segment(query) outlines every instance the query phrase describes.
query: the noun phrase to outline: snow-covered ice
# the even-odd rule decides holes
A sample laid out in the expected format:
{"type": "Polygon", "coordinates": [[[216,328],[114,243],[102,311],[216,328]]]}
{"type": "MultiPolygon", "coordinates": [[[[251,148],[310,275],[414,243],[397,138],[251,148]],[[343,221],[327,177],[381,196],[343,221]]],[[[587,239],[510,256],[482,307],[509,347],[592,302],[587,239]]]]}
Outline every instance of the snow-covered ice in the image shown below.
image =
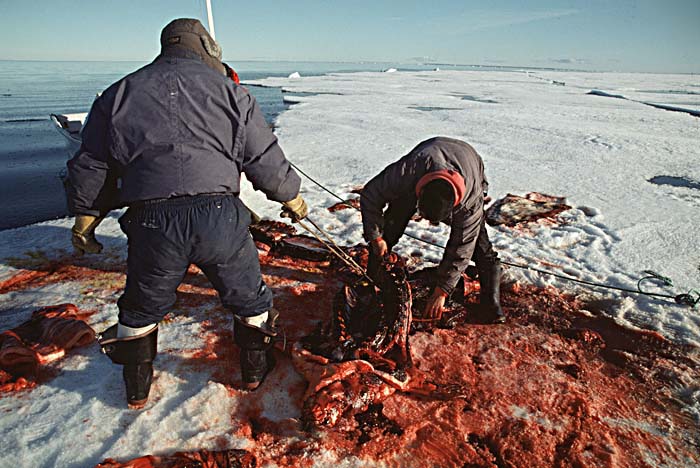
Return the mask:
{"type": "MultiPolygon", "coordinates": [[[[664,103],[700,110],[700,84],[692,75],[665,75],[557,72],[461,72],[444,70],[440,72],[414,72],[334,74],[301,79],[271,78],[249,84],[282,87],[291,94],[298,93],[297,104],[279,116],[275,130],[289,159],[343,198],[425,138],[438,135],[460,138],[472,144],[483,157],[493,198],[536,191],[564,197],[575,208],[560,215],[563,222],[555,226],[535,224],[525,232],[503,227],[489,229],[493,243],[505,260],[528,264],[583,279],[634,289],[643,270],[651,269],[674,279],[676,293],[700,286],[700,192],[697,188],[648,182],[657,175],[699,181],[700,120],[688,114],[666,111],[635,102],[586,94],[594,88],[648,103],[652,91],[692,91],[686,94],[664,94],[664,103]]],[[[73,353],[59,364],[61,375],[32,391],[0,398],[0,466],[90,466],[107,457],[126,459],[144,454],[219,446],[246,448],[249,439],[219,440],[240,402],[228,394],[224,386],[211,381],[207,370],[188,368],[181,373],[175,359],[157,370],[159,383],[146,410],[139,412],[123,410],[121,378],[116,368],[92,346],[73,353]]],[[[116,320],[118,292],[82,291],[76,281],[6,293],[0,296],[0,326],[6,330],[26,320],[32,309],[69,301],[86,310],[97,310],[89,325],[100,331],[116,320]]],[[[698,310],[640,296],[594,289],[589,293],[607,299],[620,323],[655,330],[677,342],[700,345],[700,317],[698,310]]],[[[37,257],[54,258],[68,253],[71,218],[0,232],[0,282],[37,257]]],[[[349,210],[331,213],[324,209],[338,201],[304,178],[303,194],[312,208],[311,217],[343,244],[361,242],[360,214],[349,210]]],[[[161,348],[183,356],[204,346],[200,332],[203,313],[196,317],[177,315],[162,328],[161,348]]],[[[126,241],[117,224],[117,212],[105,220],[96,233],[106,247],[105,264],[118,265],[125,261],[126,241]]],[[[557,279],[512,268],[506,273],[514,279],[581,293],[585,288],[557,279]]],[[[275,219],[280,209],[246,184],[241,197],[259,214],[275,219]]],[[[412,222],[408,232],[434,242],[445,243],[447,228],[412,222]]],[[[405,254],[420,252],[428,259],[439,260],[440,250],[403,238],[398,249],[405,254]]],[[[265,403],[268,411],[282,418],[295,418],[283,396],[265,403]]],[[[333,461],[332,453],[314,462],[317,467],[333,461]]],[[[290,386],[302,378],[289,375],[283,380],[290,386]]],[[[352,466],[355,461],[346,459],[341,466],[352,466]]]]}
{"type": "MultiPolygon", "coordinates": [[[[291,161],[345,198],[351,187],[360,185],[422,140],[438,134],[462,139],[472,144],[483,157],[492,198],[536,191],[564,197],[576,208],[562,215],[567,222],[561,227],[541,227],[530,235],[517,235],[507,228],[490,230],[492,241],[505,260],[537,266],[551,265],[578,278],[633,289],[647,268],[673,278],[677,293],[700,287],[700,235],[696,229],[700,209],[700,191],[689,187],[651,184],[648,180],[660,175],[699,181],[700,163],[697,143],[700,139],[700,119],[687,114],[661,110],[633,102],[586,94],[594,89],[625,93],[632,98],[647,101],[650,90],[678,91],[664,95],[664,104],[680,104],[700,111],[700,83],[691,75],[585,73],[542,71],[535,73],[442,71],[422,72],[334,74],[293,83],[273,78],[254,82],[259,85],[280,86],[288,92],[322,93],[298,98],[301,103],[280,116],[277,133],[291,161]]],[[[675,340],[700,345],[700,317],[695,310],[637,296],[620,301],[616,313],[621,322],[653,329],[675,340]]],[[[352,243],[362,240],[359,213],[329,213],[317,208],[315,213],[335,235],[352,243]]],[[[508,273],[514,278],[578,290],[577,285],[512,269],[508,273]]],[[[305,179],[304,191],[314,207],[327,206],[337,201],[305,179]]],[[[448,229],[411,224],[410,233],[444,243],[448,229]]],[[[425,251],[427,246],[404,238],[399,246],[404,252],[425,251]]],[[[440,251],[430,248],[433,259],[439,259],[440,251]]],[[[596,294],[609,295],[604,289],[596,294]]]]}

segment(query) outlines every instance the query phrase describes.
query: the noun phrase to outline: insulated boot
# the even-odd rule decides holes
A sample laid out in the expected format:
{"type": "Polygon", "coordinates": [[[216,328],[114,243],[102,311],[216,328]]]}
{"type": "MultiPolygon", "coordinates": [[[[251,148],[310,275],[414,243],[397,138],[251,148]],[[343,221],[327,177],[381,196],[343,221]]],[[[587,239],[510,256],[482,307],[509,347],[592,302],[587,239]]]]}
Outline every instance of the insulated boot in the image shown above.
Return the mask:
{"type": "Polygon", "coordinates": [[[153,377],[153,369],[152,362],[146,362],[146,363],[126,365],[123,366],[123,378],[125,383],[127,398],[127,403],[130,409],[140,409],[144,407],[147,402],[153,377]]]}
{"type": "Polygon", "coordinates": [[[144,407],[147,401],[152,381],[153,373],[152,363],[157,353],[157,344],[158,326],[141,335],[122,338],[117,338],[117,325],[113,325],[100,335],[99,342],[102,350],[114,363],[123,365],[123,374],[126,390],[128,406],[133,409],[140,409],[144,407]]]}
{"type": "Polygon", "coordinates": [[[278,312],[273,309],[268,312],[268,319],[260,326],[253,325],[248,322],[249,318],[234,316],[234,338],[236,343],[240,348],[240,362],[243,386],[247,390],[255,390],[262,382],[267,374],[274,368],[275,364],[272,348],[278,334],[276,326],[276,322],[279,316],[278,312]]]}
{"type": "Polygon", "coordinates": [[[479,270],[480,294],[480,303],[485,315],[489,322],[494,323],[503,323],[507,320],[500,304],[500,291],[501,265],[499,261],[492,262],[485,268],[479,270]]]}

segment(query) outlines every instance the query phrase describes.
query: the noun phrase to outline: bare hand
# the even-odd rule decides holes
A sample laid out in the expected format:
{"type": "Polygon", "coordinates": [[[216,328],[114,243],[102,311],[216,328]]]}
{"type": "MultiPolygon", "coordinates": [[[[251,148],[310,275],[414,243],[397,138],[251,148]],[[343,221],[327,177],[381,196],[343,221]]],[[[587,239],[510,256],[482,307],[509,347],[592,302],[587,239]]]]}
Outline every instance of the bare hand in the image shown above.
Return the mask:
{"type": "Polygon", "coordinates": [[[427,318],[439,320],[442,316],[447,295],[443,290],[438,287],[437,286],[429,298],[423,315],[427,318]]]}
{"type": "Polygon", "coordinates": [[[370,246],[372,250],[372,253],[380,258],[384,258],[389,252],[388,244],[380,237],[370,242],[370,246]]]}

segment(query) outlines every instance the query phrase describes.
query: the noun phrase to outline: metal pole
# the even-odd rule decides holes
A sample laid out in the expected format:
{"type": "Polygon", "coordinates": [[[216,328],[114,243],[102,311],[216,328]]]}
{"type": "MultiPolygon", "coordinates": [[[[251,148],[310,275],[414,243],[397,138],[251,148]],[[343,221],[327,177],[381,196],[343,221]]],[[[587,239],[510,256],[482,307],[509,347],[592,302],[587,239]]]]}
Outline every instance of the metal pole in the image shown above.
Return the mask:
{"type": "Polygon", "coordinates": [[[212,11],[211,4],[211,0],[206,0],[206,5],[208,20],[209,33],[213,39],[216,39],[215,36],[214,24],[212,11]]]}

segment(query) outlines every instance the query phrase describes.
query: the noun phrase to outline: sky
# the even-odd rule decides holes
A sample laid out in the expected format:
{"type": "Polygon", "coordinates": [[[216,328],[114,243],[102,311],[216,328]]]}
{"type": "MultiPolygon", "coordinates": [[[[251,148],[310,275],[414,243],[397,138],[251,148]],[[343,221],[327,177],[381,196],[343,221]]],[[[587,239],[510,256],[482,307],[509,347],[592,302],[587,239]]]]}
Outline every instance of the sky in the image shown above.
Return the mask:
{"type": "MultiPolygon", "coordinates": [[[[328,1],[316,0],[267,0],[260,2],[244,2],[212,0],[216,37],[222,46],[225,60],[384,62],[408,63],[421,62],[570,68],[585,70],[685,73],[700,73],[700,0],[644,0],[534,1],[382,0],[328,1]]],[[[180,17],[196,17],[206,22],[205,0],[0,0],[0,60],[118,60],[149,61],[158,54],[160,30],[171,20],[180,17]]]]}

